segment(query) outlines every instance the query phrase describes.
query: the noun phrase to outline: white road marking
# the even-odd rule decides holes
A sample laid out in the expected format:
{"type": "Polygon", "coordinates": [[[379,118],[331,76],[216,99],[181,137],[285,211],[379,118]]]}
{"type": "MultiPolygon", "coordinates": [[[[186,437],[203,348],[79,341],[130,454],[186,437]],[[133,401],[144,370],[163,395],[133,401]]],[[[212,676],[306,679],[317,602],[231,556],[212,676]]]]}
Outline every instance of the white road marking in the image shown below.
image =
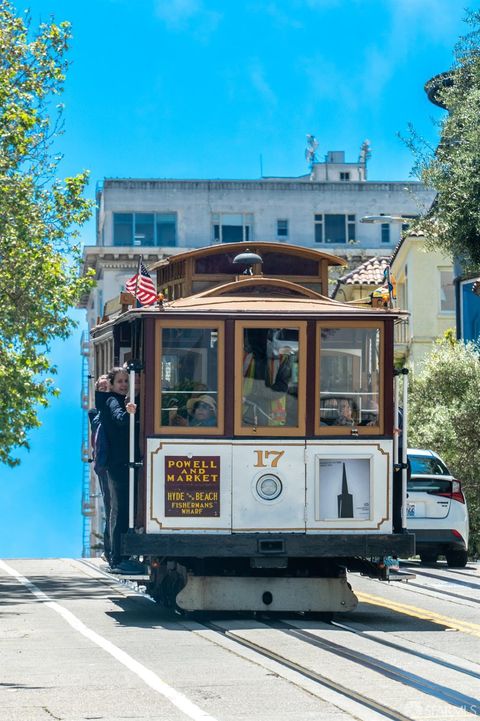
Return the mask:
{"type": "Polygon", "coordinates": [[[71,612],[53,600],[30,581],[0,559],[0,568],[26,587],[34,596],[58,614],[74,629],[108,653],[140,678],[144,683],[163,696],[187,716],[195,721],[218,721],[211,716],[179,692],[160,679],[156,674],[109,641],[88,627],[71,612]]]}

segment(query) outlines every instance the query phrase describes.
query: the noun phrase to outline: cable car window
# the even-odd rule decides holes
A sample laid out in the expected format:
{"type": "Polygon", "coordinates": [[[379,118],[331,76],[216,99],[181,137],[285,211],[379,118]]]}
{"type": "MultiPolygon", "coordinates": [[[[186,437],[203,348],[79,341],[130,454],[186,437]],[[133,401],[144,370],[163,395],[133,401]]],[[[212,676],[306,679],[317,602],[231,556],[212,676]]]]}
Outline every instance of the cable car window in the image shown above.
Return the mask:
{"type": "Polygon", "coordinates": [[[378,432],[382,421],[381,405],[382,401],[382,348],[380,327],[365,324],[360,326],[338,326],[326,324],[319,328],[320,347],[319,364],[319,407],[317,413],[317,432],[324,433],[351,432],[351,428],[374,429],[378,432]]]}
{"type": "Polygon", "coordinates": [[[240,386],[237,391],[241,397],[237,398],[236,409],[241,407],[237,419],[237,432],[245,434],[258,431],[271,435],[282,434],[289,428],[294,434],[299,433],[304,424],[305,414],[303,410],[304,392],[299,393],[303,372],[305,347],[304,336],[305,329],[301,323],[272,328],[263,323],[241,323],[241,330],[237,337],[237,341],[241,348],[242,360],[240,386]]]}
{"type": "Polygon", "coordinates": [[[168,427],[168,432],[175,433],[197,432],[208,433],[222,433],[223,427],[221,389],[219,388],[220,364],[224,352],[220,352],[221,324],[212,324],[216,327],[194,327],[178,322],[169,327],[162,326],[158,328],[159,353],[160,363],[159,371],[160,401],[157,413],[157,424],[164,432],[168,427]]]}

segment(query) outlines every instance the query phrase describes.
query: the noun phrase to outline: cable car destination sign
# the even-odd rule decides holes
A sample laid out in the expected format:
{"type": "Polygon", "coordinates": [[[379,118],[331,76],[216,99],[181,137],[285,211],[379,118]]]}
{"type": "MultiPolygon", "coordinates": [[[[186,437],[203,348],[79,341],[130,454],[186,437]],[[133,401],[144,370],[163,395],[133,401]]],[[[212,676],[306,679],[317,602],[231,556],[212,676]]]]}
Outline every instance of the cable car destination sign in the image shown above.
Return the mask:
{"type": "Polygon", "coordinates": [[[220,456],[165,456],[165,517],[218,517],[220,513],[220,456]]]}

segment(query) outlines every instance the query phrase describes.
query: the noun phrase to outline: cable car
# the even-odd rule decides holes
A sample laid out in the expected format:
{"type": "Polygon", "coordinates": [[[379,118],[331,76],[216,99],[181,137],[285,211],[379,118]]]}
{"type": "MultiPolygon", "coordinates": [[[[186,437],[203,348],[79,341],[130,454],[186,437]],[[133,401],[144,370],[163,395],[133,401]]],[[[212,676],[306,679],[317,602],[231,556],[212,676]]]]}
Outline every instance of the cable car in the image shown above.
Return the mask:
{"type": "Polygon", "coordinates": [[[124,294],[93,331],[97,375],[106,371],[105,358],[129,365],[131,388],[135,372],[142,376],[139,409],[141,459],[130,458],[130,529],[123,535],[124,554],[142,557],[149,566],[149,592],[163,605],[190,611],[348,611],[358,603],[345,575],[347,570],[385,578],[385,558],[414,553],[414,537],[405,530],[405,475],[394,493],[395,440],[394,325],[401,313],[389,307],[357,307],[328,298],[328,267],[345,264],[342,259],[316,250],[284,244],[258,242],[210,246],[169,257],[154,264],[160,301],[150,307],[135,307],[135,298],[124,294]]]}

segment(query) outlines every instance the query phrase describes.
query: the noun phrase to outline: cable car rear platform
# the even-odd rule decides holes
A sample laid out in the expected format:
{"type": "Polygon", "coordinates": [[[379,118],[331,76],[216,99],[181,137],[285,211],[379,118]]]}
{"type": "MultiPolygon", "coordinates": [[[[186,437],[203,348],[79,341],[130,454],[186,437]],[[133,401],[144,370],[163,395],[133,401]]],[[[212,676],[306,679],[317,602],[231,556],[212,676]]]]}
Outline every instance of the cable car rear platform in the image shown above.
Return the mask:
{"type": "Polygon", "coordinates": [[[390,534],[357,534],[279,533],[171,533],[167,532],[154,534],[138,533],[133,531],[123,535],[122,540],[123,552],[128,555],[159,556],[169,558],[193,557],[198,558],[220,558],[237,557],[264,558],[270,556],[316,558],[339,558],[356,557],[369,558],[395,555],[407,558],[415,553],[415,535],[407,532],[390,534]]]}

